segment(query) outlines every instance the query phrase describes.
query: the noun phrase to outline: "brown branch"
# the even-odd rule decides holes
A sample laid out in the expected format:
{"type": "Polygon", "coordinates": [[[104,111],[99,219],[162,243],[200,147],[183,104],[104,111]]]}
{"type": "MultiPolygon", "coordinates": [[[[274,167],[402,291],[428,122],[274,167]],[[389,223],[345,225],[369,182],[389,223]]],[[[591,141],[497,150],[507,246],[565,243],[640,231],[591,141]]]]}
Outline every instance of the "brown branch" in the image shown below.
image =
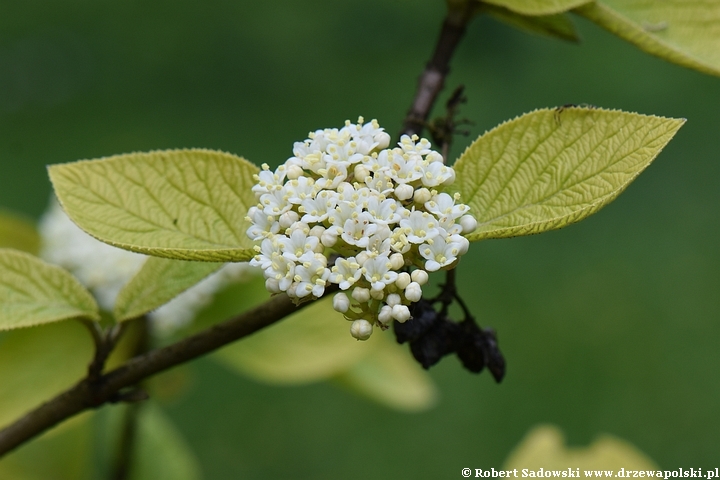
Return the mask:
{"type": "Polygon", "coordinates": [[[126,400],[127,394],[122,390],[134,386],[139,382],[155,374],[196,358],[253,333],[278,321],[309,303],[296,307],[286,295],[282,294],[240,315],[166,347],[151,351],[131,359],[122,366],[93,380],[85,378],[71,388],[33,410],[0,431],[0,457],[37,435],[65,420],[85,410],[98,407],[106,403],[113,403],[126,400]]]}
{"type": "Polygon", "coordinates": [[[416,134],[420,135],[427,121],[433,106],[444,85],[444,81],[450,70],[449,65],[453,54],[466,29],[466,25],[472,17],[476,6],[474,1],[468,1],[464,3],[451,2],[432,56],[419,78],[417,91],[410,109],[406,115],[401,133],[409,135],[416,134]]]}

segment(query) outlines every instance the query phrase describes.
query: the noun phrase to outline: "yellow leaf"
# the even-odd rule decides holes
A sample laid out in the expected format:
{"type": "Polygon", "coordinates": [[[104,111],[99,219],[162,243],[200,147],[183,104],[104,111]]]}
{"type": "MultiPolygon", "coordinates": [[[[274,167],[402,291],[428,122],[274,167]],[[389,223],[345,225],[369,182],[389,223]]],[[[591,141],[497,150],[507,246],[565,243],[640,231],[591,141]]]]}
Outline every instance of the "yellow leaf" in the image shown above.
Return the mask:
{"type": "Polygon", "coordinates": [[[683,124],[683,120],[590,108],[562,108],[538,110],[509,121],[484,134],[466,149],[454,166],[457,179],[453,187],[460,192],[463,202],[469,205],[478,223],[477,229],[466,237],[471,241],[534,234],[563,227],[583,219],[594,213],[617,197],[655,158],[683,124]]]}
{"type": "Polygon", "coordinates": [[[630,42],[646,52],[677,64],[713,75],[720,75],[720,3],[700,0],[666,0],[658,1],[636,0],[603,0],[583,5],[575,11],[616,35],[630,42]]]}
{"type": "Polygon", "coordinates": [[[141,269],[123,288],[118,295],[114,309],[114,316],[119,322],[135,318],[159,307],[194,285],[212,273],[221,268],[223,264],[217,263],[191,262],[152,257],[146,260],[141,269]]]}
{"type": "Polygon", "coordinates": [[[0,330],[34,326],[79,317],[100,321],[98,306],[93,297],[70,273],[59,267],[48,264],[30,254],[10,249],[0,249],[0,330]]]}
{"type": "Polygon", "coordinates": [[[560,470],[569,468],[580,471],[580,477],[584,476],[582,470],[619,470],[623,467],[627,470],[659,470],[654,462],[629,442],[607,434],[599,436],[593,443],[586,447],[567,447],[562,433],[557,427],[549,425],[541,425],[533,429],[509,455],[504,466],[504,470],[519,469],[527,469],[536,470],[540,468],[560,470]]]}
{"type": "Polygon", "coordinates": [[[251,190],[258,168],[242,158],[226,153],[208,150],[192,149],[127,154],[100,159],[49,166],[49,174],[58,198],[71,219],[93,236],[114,246],[141,253],[175,259],[219,262],[248,260],[254,255],[253,244],[245,233],[250,224],[245,220],[249,207],[256,203],[254,194],[251,190]]]}
{"type": "Polygon", "coordinates": [[[486,3],[496,5],[524,15],[534,16],[541,15],[550,15],[565,12],[591,1],[592,0],[482,0],[486,3]]]}
{"type": "Polygon", "coordinates": [[[366,356],[338,375],[336,379],[342,385],[357,393],[373,400],[388,407],[407,412],[417,412],[426,410],[436,405],[438,394],[437,389],[429,376],[412,357],[408,349],[401,346],[394,342],[394,335],[390,332],[377,332],[372,336],[377,338],[379,344],[372,353],[366,356]]]}
{"type": "Polygon", "coordinates": [[[368,341],[361,342],[352,338],[349,331],[350,323],[332,308],[331,298],[326,298],[304,308],[298,312],[242,340],[220,350],[213,356],[220,362],[246,375],[261,381],[274,384],[300,384],[323,380],[338,374],[374,352],[379,341],[376,337],[384,333],[377,330],[368,341]]]}

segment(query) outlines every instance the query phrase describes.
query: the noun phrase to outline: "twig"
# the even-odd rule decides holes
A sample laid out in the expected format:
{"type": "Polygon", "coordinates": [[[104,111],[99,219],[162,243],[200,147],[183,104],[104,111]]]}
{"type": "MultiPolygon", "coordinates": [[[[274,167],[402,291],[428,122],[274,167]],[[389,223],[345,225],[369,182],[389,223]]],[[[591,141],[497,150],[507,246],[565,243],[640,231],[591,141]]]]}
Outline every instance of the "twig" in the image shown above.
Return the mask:
{"type": "Polygon", "coordinates": [[[93,334],[93,338],[95,342],[95,352],[94,357],[88,368],[88,379],[95,381],[100,377],[105,367],[105,364],[125,329],[126,323],[115,325],[106,332],[102,331],[96,322],[85,321],[93,324],[88,326],[93,334]]]}
{"type": "Polygon", "coordinates": [[[65,420],[85,410],[98,407],[108,402],[122,400],[118,395],[121,390],[126,389],[153,375],[208,353],[270,325],[312,302],[308,302],[296,307],[286,295],[282,294],[240,315],[166,347],[151,351],[131,359],[122,366],[93,380],[85,378],[74,386],[26,414],[0,431],[0,457],[37,435],[65,420]]]}
{"type": "Polygon", "coordinates": [[[445,79],[449,71],[449,64],[455,50],[465,31],[467,23],[472,17],[476,2],[469,1],[459,5],[452,4],[444,21],[433,55],[420,76],[416,93],[411,107],[407,113],[402,127],[401,134],[411,135],[415,134],[420,135],[427,122],[430,113],[439,93],[443,88],[445,79]]]}

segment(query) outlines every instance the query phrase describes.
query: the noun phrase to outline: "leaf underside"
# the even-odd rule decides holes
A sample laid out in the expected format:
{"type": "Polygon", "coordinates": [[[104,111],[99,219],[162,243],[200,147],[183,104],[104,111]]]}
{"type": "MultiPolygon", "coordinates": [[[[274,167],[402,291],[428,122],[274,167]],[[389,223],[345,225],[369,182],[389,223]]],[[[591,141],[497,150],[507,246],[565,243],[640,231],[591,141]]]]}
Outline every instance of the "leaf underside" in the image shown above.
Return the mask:
{"type": "Polygon", "coordinates": [[[100,319],[98,307],[93,297],[70,273],[59,267],[48,264],[30,254],[10,249],[0,249],[0,330],[34,326],[72,318],[100,319]]]}
{"type": "Polygon", "coordinates": [[[593,0],[483,0],[484,3],[490,4],[506,8],[517,13],[530,16],[547,15],[551,15],[565,12],[592,1],[593,0]]]}
{"type": "Polygon", "coordinates": [[[117,298],[114,309],[114,317],[120,322],[136,318],[161,306],[168,302],[209,275],[222,267],[223,263],[191,262],[155,257],[149,257],[141,269],[120,292],[117,298]]]}
{"type": "Polygon", "coordinates": [[[461,156],[454,166],[457,178],[455,187],[478,221],[478,228],[466,236],[470,241],[534,234],[563,227],[589,216],[617,197],[640,172],[647,167],[682,125],[684,120],[673,119],[592,108],[562,107],[555,109],[537,110],[505,123],[478,138],[461,156]]]}
{"type": "Polygon", "coordinates": [[[604,0],[581,6],[575,11],[646,52],[677,64],[716,76],[720,75],[720,3],[700,0],[666,0],[660,1],[638,0],[604,0]]]}
{"type": "Polygon", "coordinates": [[[252,243],[245,234],[250,225],[245,219],[249,207],[257,203],[251,190],[258,168],[244,159],[227,153],[208,150],[191,149],[136,153],[50,166],[49,174],[59,200],[71,219],[87,232],[102,241],[121,248],[145,254],[175,259],[219,262],[248,260],[253,256],[252,243]]]}
{"type": "Polygon", "coordinates": [[[406,349],[396,343],[388,336],[388,332],[378,331],[372,335],[378,337],[379,344],[372,353],[335,377],[339,383],[357,393],[396,410],[412,412],[417,412],[429,409],[436,404],[438,395],[437,389],[429,376],[411,356],[406,349]]]}
{"type": "Polygon", "coordinates": [[[508,25],[529,33],[548,36],[571,42],[579,42],[580,39],[572,22],[567,14],[559,14],[532,16],[519,14],[505,8],[489,5],[485,7],[488,14],[492,17],[508,25]]]}

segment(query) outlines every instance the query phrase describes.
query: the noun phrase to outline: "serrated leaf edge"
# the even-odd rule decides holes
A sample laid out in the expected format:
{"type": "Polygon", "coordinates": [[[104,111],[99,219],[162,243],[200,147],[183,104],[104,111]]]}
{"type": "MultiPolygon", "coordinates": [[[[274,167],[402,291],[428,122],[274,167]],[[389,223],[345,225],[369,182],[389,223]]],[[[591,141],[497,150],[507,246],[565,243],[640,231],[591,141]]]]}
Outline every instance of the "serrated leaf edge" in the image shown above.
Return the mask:
{"type": "MultiPolygon", "coordinates": [[[[69,218],[82,230],[97,240],[115,247],[147,255],[170,259],[190,261],[221,262],[238,262],[249,261],[256,254],[253,249],[236,248],[213,249],[195,249],[152,247],[146,247],[118,242],[114,242],[101,238],[86,230],[76,222],[72,215],[65,208],[62,200],[57,196],[58,201],[69,218]]],[[[202,148],[190,148],[188,149],[168,149],[164,150],[158,149],[145,152],[134,152],[102,157],[48,165],[47,168],[50,179],[53,184],[53,170],[57,167],[61,167],[65,165],[71,165],[93,163],[98,163],[132,155],[149,155],[159,153],[173,153],[177,152],[190,153],[194,152],[211,153],[218,153],[233,157],[253,167],[259,173],[259,168],[254,164],[243,157],[225,151],[202,148]]]]}
{"type": "MultiPolygon", "coordinates": [[[[531,231],[533,226],[556,223],[566,218],[585,212],[590,212],[586,217],[598,211],[625,190],[629,184],[633,182],[657,157],[667,144],[669,139],[646,164],[646,165],[617,189],[587,206],[568,214],[541,221],[514,227],[504,227],[477,233],[477,229],[462,235],[471,242],[495,238],[512,238],[518,236],[523,236],[539,234],[552,230],[562,228],[576,222],[571,222],[559,227],[552,227],[546,230],[526,234],[517,232],[519,229],[531,231]],[[501,234],[512,230],[518,233],[501,234]]],[[[453,168],[463,159],[468,151],[478,142],[489,134],[507,125],[515,122],[527,116],[538,113],[561,112],[560,109],[568,110],[572,109],[590,112],[598,112],[620,113],[655,119],[672,121],[680,123],[673,134],[688,120],[684,118],[676,118],[644,114],[616,109],[611,109],[596,107],[581,107],[577,106],[565,107],[559,107],[550,108],[538,108],[504,121],[491,129],[487,130],[466,147],[453,164],[453,168]]],[[[454,185],[454,190],[458,192],[463,200],[467,200],[466,196],[454,185]]],[[[477,225],[488,225],[488,221],[477,225]]]]}
{"type": "Polygon", "coordinates": [[[91,300],[95,308],[94,315],[74,315],[62,316],[52,321],[34,322],[26,323],[21,325],[7,326],[0,326],[0,332],[4,331],[8,331],[39,326],[77,318],[78,319],[86,319],[97,322],[101,320],[98,306],[94,297],[87,289],[72,273],[61,267],[44,261],[34,255],[16,249],[8,248],[0,248],[0,253],[7,251],[19,256],[28,258],[32,261],[40,262],[43,266],[52,270],[58,271],[72,282],[73,282],[83,290],[91,300]]]}

